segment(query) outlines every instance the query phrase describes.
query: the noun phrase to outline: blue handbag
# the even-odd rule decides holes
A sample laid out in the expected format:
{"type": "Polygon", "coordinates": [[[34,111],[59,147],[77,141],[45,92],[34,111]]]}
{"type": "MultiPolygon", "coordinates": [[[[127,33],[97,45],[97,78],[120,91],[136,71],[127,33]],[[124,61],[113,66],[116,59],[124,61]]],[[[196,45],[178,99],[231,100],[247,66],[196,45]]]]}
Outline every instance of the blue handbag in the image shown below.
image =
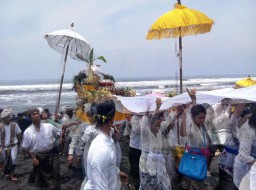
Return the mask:
{"type": "MultiPolygon", "coordinates": [[[[191,179],[201,181],[205,180],[207,176],[207,161],[206,156],[203,155],[201,150],[198,148],[196,148],[194,147],[187,151],[187,142],[185,146],[186,148],[186,149],[181,159],[178,169],[179,173],[191,179]]],[[[205,146],[205,137],[206,129],[204,125],[202,126],[203,132],[204,148],[205,146]]]]}
{"type": "Polygon", "coordinates": [[[179,173],[191,179],[201,181],[205,180],[207,175],[207,160],[205,156],[203,156],[201,150],[197,148],[192,148],[188,151],[185,151],[180,162],[178,169],[179,173]]]}

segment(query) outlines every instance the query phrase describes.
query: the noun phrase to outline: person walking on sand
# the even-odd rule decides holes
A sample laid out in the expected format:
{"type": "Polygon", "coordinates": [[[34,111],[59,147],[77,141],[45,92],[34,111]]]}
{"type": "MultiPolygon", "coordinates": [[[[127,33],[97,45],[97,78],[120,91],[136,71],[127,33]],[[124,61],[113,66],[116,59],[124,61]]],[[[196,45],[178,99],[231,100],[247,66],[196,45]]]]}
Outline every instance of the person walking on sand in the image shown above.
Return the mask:
{"type": "Polygon", "coordinates": [[[128,184],[128,176],[120,171],[116,165],[116,148],[112,136],[111,129],[113,124],[115,112],[115,104],[113,100],[109,99],[104,99],[106,100],[102,100],[96,104],[96,111],[94,116],[96,123],[96,127],[99,131],[99,133],[92,143],[89,149],[87,160],[87,166],[88,180],[83,190],[94,190],[98,189],[111,190],[120,190],[121,184],[119,178],[120,176],[122,182],[128,184]]]}
{"type": "Polygon", "coordinates": [[[6,177],[10,177],[11,182],[12,181],[16,181],[17,179],[14,175],[14,170],[15,172],[17,153],[18,145],[21,141],[21,130],[17,123],[11,122],[11,108],[7,108],[9,109],[4,109],[1,113],[0,117],[1,115],[2,122],[0,125],[0,153],[3,157],[5,162],[4,169],[4,173],[6,177]]]}
{"type": "Polygon", "coordinates": [[[62,126],[62,130],[64,134],[65,137],[64,140],[63,155],[67,155],[69,152],[70,143],[71,143],[73,135],[74,135],[79,128],[78,126],[82,123],[74,114],[74,110],[73,108],[69,108],[67,109],[66,110],[66,114],[68,118],[65,120],[62,126]]]}
{"type": "Polygon", "coordinates": [[[32,121],[32,123],[25,131],[23,135],[23,140],[22,147],[26,149],[31,157],[33,162],[34,168],[34,175],[35,187],[46,188],[57,190],[61,190],[60,179],[60,164],[58,154],[54,150],[54,141],[55,143],[54,137],[56,138],[60,130],[56,128],[56,127],[49,123],[42,123],[39,115],[39,111],[37,108],[28,110],[28,114],[32,121]]]}

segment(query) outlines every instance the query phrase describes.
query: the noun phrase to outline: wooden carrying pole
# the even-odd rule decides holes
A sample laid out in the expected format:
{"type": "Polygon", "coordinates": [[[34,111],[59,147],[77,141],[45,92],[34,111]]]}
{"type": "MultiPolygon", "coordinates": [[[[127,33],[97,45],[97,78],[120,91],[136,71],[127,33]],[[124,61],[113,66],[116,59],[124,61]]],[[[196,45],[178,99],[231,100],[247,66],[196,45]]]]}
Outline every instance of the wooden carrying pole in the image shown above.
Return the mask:
{"type": "Polygon", "coordinates": [[[69,45],[67,45],[66,51],[65,53],[64,64],[61,78],[59,91],[58,93],[58,97],[55,110],[55,116],[57,115],[59,111],[60,101],[62,89],[64,78],[65,70],[67,59],[67,57],[69,49],[69,45]]]}

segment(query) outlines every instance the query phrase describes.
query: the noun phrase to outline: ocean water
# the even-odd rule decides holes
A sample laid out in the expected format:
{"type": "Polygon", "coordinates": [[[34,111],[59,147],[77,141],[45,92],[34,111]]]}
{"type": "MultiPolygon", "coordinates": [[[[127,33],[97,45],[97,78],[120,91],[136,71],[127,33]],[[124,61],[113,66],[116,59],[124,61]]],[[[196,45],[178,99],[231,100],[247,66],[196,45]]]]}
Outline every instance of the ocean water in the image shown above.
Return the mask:
{"type": "MultiPolygon", "coordinates": [[[[57,81],[21,81],[17,82],[0,82],[0,108],[12,107],[13,113],[16,114],[24,111],[32,107],[40,107],[47,108],[54,113],[57,100],[59,85],[57,81]]],[[[130,88],[136,90],[137,94],[143,95],[147,93],[155,92],[159,92],[166,93],[173,91],[179,92],[179,80],[162,78],[154,79],[141,79],[137,78],[135,79],[121,79],[117,80],[115,84],[117,88],[130,88]]],[[[205,76],[203,77],[188,77],[183,80],[183,87],[194,88],[198,90],[211,90],[224,88],[231,87],[235,86],[235,82],[244,78],[244,77],[233,76],[227,77],[210,77],[205,76]]],[[[61,98],[60,107],[67,106],[75,107],[76,99],[77,95],[72,89],[72,82],[65,82],[63,85],[61,98]]]]}

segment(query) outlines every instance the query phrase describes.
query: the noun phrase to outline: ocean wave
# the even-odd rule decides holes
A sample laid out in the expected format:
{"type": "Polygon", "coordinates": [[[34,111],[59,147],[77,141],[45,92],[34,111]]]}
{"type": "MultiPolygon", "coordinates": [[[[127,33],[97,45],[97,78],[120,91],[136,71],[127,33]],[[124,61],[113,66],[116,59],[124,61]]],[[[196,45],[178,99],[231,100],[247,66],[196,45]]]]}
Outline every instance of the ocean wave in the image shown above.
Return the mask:
{"type": "MultiPolygon", "coordinates": [[[[179,80],[155,80],[153,81],[124,81],[118,82],[118,80],[115,84],[117,88],[147,88],[160,87],[158,86],[167,87],[174,87],[179,85],[179,80]]],[[[54,83],[52,84],[39,84],[27,85],[29,84],[23,85],[0,85],[0,92],[9,92],[16,91],[20,92],[29,91],[53,91],[59,89],[59,85],[58,83],[54,83]]],[[[208,86],[212,85],[216,86],[227,83],[228,84],[235,84],[235,82],[242,79],[243,78],[192,78],[183,81],[183,85],[203,85],[208,86]]],[[[70,82],[68,83],[64,83],[62,89],[65,90],[72,90],[72,85],[74,85],[70,82]]]]}
{"type": "MultiPolygon", "coordinates": [[[[25,85],[1,85],[0,88],[0,92],[3,93],[7,93],[16,91],[17,92],[29,92],[37,91],[35,92],[50,91],[55,91],[59,89],[60,85],[56,83],[57,84],[43,84],[25,85]]],[[[72,83],[64,83],[62,87],[62,90],[71,90],[72,88],[72,83]]]]}
{"type": "MultiPolygon", "coordinates": [[[[46,108],[48,108],[53,111],[55,107],[57,100],[57,96],[59,85],[57,82],[52,82],[47,84],[43,82],[40,84],[30,84],[32,85],[25,84],[17,85],[17,83],[14,85],[8,84],[0,85],[0,108],[9,107],[9,106],[13,107],[14,114],[20,112],[18,111],[23,111],[30,107],[36,107],[40,106],[46,108]]],[[[117,81],[115,84],[117,88],[130,88],[136,90],[136,92],[143,95],[148,93],[155,92],[159,92],[166,93],[175,91],[179,93],[179,80],[168,80],[161,80],[125,81],[117,81]]],[[[235,82],[243,78],[215,78],[188,78],[183,80],[183,88],[188,87],[190,89],[195,88],[199,91],[204,90],[212,90],[231,87],[235,85],[235,82]]],[[[70,105],[74,107],[75,105],[77,95],[72,89],[72,82],[65,82],[62,89],[61,102],[60,101],[61,106],[70,105]]]]}
{"type": "MultiPolygon", "coordinates": [[[[116,82],[116,86],[118,87],[122,87],[127,88],[127,87],[132,88],[144,88],[149,87],[168,86],[173,87],[179,85],[179,81],[175,80],[157,80],[155,81],[136,81],[120,82],[116,82]]],[[[217,86],[225,83],[229,85],[235,84],[235,82],[242,79],[242,78],[199,78],[195,78],[191,79],[188,79],[184,81],[183,80],[183,85],[198,85],[217,86]]]]}

